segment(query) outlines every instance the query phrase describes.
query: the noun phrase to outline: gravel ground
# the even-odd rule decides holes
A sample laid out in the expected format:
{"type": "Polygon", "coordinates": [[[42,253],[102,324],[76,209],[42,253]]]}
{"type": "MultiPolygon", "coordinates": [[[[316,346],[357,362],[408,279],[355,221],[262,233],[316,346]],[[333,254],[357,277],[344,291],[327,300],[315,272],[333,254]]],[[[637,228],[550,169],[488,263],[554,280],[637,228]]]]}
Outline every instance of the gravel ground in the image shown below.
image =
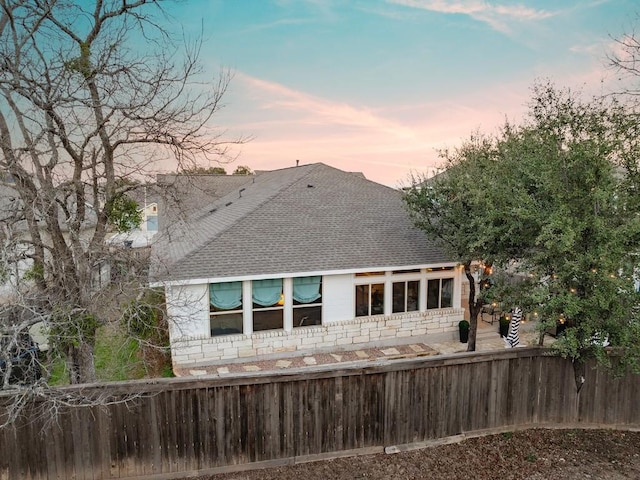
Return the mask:
{"type": "Polygon", "coordinates": [[[384,480],[393,479],[407,479],[452,480],[456,479],[543,480],[555,479],[570,480],[600,479],[613,480],[640,479],[640,432],[601,430],[560,430],[533,429],[529,430],[468,439],[460,443],[426,448],[392,455],[380,454],[336,459],[283,467],[227,474],[199,477],[199,480],[304,480],[355,479],[360,478],[384,480]]]}

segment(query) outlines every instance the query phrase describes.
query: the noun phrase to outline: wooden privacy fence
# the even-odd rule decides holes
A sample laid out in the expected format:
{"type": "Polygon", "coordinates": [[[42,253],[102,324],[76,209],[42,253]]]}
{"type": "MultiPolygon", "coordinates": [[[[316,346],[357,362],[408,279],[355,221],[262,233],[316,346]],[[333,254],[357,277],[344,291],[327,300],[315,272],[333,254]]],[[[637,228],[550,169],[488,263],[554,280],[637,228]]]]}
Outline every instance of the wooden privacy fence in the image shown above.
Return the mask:
{"type": "Polygon", "coordinates": [[[640,376],[614,377],[602,369],[587,367],[584,388],[577,394],[571,361],[551,356],[543,349],[522,348],[505,351],[416,358],[332,371],[296,372],[228,378],[189,378],[115,383],[60,390],[67,393],[108,391],[116,397],[139,393],[137,400],[100,407],[84,407],[61,410],[55,419],[29,415],[0,432],[0,479],[48,479],[177,478],[198,472],[208,473],[241,468],[244,464],[271,465],[335,455],[346,452],[377,451],[382,447],[423,442],[470,432],[533,425],[566,425],[640,427],[640,376]]]}

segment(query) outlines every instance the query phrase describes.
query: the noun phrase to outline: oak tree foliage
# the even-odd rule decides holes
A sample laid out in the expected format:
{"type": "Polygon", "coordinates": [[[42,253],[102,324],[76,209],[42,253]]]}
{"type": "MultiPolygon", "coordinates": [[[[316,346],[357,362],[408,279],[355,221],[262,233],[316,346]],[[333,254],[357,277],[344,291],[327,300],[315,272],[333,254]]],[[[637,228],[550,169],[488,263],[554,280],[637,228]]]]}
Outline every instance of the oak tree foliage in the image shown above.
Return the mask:
{"type": "Polygon", "coordinates": [[[408,207],[417,225],[434,238],[440,238],[443,246],[463,264],[472,260],[484,260],[520,279],[511,289],[508,301],[535,311],[542,320],[543,330],[560,323],[567,327],[551,347],[580,366],[588,358],[597,358],[601,363],[610,364],[609,349],[619,347],[622,354],[620,366],[640,370],[640,295],[633,286],[640,270],[640,177],[638,169],[640,149],[638,116],[633,110],[612,98],[582,99],[579,94],[544,83],[534,85],[527,117],[520,124],[506,123],[495,137],[473,137],[452,155],[447,153],[448,169],[436,178],[413,183],[406,196],[408,207]]]}

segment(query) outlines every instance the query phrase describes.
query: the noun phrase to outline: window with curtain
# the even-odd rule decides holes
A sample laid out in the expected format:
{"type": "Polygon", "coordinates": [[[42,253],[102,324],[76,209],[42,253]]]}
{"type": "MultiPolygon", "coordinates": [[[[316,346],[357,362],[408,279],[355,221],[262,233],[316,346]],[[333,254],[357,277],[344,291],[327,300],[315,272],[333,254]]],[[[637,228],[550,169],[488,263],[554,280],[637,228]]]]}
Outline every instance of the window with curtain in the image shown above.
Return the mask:
{"type": "Polygon", "coordinates": [[[453,306],[453,288],[454,282],[453,278],[445,278],[441,279],[432,279],[428,280],[427,289],[427,309],[450,308],[453,306]]]}
{"type": "Polygon", "coordinates": [[[256,280],[252,281],[253,324],[253,330],[256,331],[279,329],[283,329],[283,308],[284,304],[283,287],[282,278],[274,279],[256,280]]]}
{"type": "Polygon", "coordinates": [[[378,284],[373,284],[355,285],[355,299],[356,297],[355,312],[355,316],[367,316],[384,314],[384,286],[383,282],[378,284]]]}
{"type": "Polygon", "coordinates": [[[242,294],[242,282],[230,282],[214,283],[209,285],[210,309],[210,332],[211,336],[243,333],[243,316],[242,307],[243,303],[242,294]]]}
{"type": "Polygon", "coordinates": [[[299,327],[315,325],[322,325],[322,276],[312,276],[306,277],[293,278],[293,327],[299,327]]]}

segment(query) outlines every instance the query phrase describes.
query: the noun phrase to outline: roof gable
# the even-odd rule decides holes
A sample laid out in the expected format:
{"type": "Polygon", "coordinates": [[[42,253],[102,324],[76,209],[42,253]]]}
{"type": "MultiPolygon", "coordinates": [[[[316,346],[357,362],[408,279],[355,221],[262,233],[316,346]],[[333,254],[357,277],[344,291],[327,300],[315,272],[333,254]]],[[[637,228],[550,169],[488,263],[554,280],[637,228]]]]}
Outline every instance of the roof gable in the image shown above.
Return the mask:
{"type": "Polygon", "coordinates": [[[262,173],[251,179],[236,191],[228,194],[161,231],[158,242],[154,247],[154,266],[152,273],[155,279],[223,278],[233,276],[258,275],[313,271],[323,271],[441,263],[449,260],[411,222],[404,209],[400,192],[368,180],[361,175],[345,172],[319,163],[262,173]]]}

